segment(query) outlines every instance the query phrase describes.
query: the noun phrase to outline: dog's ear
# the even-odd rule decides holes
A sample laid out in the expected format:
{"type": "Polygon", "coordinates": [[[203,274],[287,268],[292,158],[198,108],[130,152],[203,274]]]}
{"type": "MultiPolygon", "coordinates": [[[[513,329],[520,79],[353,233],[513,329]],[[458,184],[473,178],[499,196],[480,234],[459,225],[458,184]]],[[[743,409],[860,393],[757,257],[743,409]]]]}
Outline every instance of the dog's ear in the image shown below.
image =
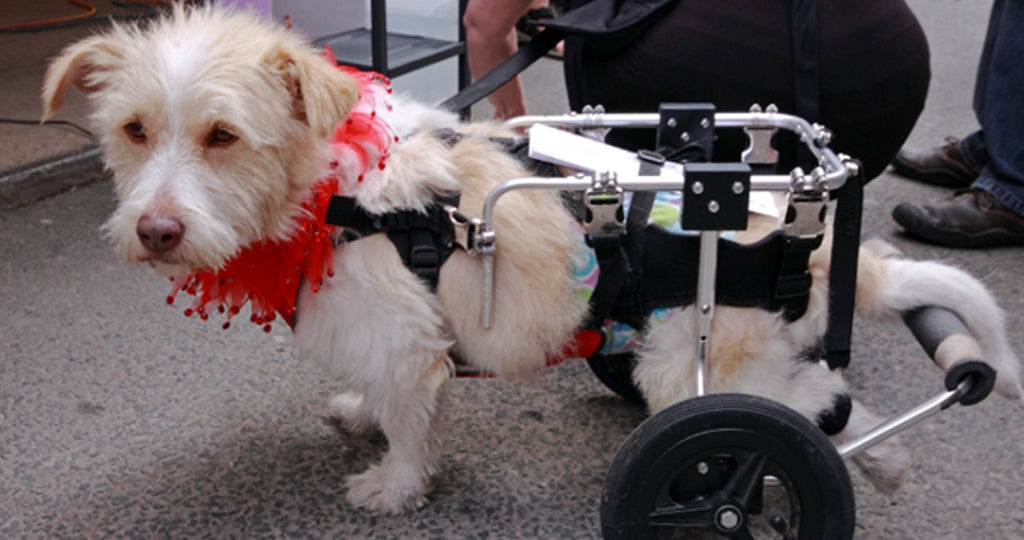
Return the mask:
{"type": "Polygon", "coordinates": [[[320,136],[326,138],[332,134],[337,126],[355,104],[358,98],[359,84],[353,77],[336,68],[330,61],[309,50],[280,49],[271,61],[281,70],[293,99],[293,107],[297,117],[304,121],[320,136]]]}
{"type": "Polygon", "coordinates": [[[87,95],[102,89],[105,84],[103,75],[114,71],[124,59],[126,51],[122,42],[111,36],[94,36],[68,46],[49,66],[43,85],[43,121],[49,119],[62,105],[66,97],[69,87],[73,86],[83,93],[87,95]]]}

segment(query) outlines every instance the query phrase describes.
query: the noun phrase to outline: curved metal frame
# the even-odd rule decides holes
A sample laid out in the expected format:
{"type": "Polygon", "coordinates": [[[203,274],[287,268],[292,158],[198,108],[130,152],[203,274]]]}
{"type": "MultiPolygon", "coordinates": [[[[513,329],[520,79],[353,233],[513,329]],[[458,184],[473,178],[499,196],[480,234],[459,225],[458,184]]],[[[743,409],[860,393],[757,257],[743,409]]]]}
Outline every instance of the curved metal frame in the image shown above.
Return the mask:
{"type": "MultiPolygon", "coordinates": [[[[715,113],[715,127],[759,129],[785,129],[794,133],[818,161],[818,166],[808,174],[796,167],[789,175],[755,175],[751,177],[751,190],[824,194],[842,187],[847,179],[856,174],[856,163],[833,152],[827,145],[830,134],[824,127],[812,124],[799,117],[777,113],[769,108],[769,112],[731,113],[715,113]]],[[[636,171],[602,171],[561,178],[526,177],[508,180],[495,188],[485,200],[481,219],[474,221],[470,236],[471,251],[484,259],[484,303],[481,324],[490,329],[493,304],[494,245],[496,233],[492,226],[495,206],[502,196],[512,191],[524,189],[550,189],[581,192],[592,188],[599,179],[614,175],[618,188],[634,191],[678,190],[684,185],[684,171],[663,168],[659,176],[639,176],[636,171]]],[[[837,452],[844,458],[851,457],[915,425],[962,400],[977,383],[977,377],[966,377],[941,393],[909,411],[884,422],[860,437],[838,447],[837,452]]],[[[701,231],[701,246],[698,277],[698,330],[696,382],[698,396],[706,393],[706,357],[709,345],[707,338],[714,313],[714,296],[718,238],[722,231],[701,231]]],[[[510,120],[506,125],[512,128],[521,128],[537,124],[588,129],[620,127],[656,128],[661,117],[657,114],[611,114],[589,113],[552,116],[526,116],[510,120]]],[[[961,334],[967,332],[953,329],[961,334]]]]}

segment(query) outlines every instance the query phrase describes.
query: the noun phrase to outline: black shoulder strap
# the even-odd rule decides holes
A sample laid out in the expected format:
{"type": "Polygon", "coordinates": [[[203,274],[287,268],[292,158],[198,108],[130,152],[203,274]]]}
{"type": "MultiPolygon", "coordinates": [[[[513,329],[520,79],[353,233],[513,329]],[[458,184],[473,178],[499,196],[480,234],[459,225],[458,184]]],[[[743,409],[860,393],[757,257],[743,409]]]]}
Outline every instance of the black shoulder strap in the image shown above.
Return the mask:
{"type": "Polygon", "coordinates": [[[452,97],[441,103],[441,107],[455,112],[462,111],[485,97],[523,71],[538,59],[543,56],[565,37],[565,33],[559,30],[547,28],[532,37],[530,41],[521,45],[517,51],[503,62],[452,97]]]}
{"type": "Polygon", "coordinates": [[[679,0],[588,0],[583,2],[574,2],[567,11],[560,16],[543,22],[544,30],[532,37],[530,41],[520,46],[519,50],[499,65],[441,105],[451,111],[462,111],[486,96],[517,75],[550,50],[570,33],[586,36],[590,45],[606,54],[619,50],[629,44],[659,19],[659,15],[679,0]]]}

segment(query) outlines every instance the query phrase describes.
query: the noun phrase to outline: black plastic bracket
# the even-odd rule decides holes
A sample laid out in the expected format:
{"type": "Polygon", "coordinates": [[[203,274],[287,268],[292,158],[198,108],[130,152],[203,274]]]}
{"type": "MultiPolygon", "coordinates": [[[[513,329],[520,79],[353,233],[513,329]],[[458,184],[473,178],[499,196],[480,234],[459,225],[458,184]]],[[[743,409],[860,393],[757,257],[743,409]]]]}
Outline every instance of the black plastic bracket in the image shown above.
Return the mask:
{"type": "Polygon", "coordinates": [[[682,211],[682,227],[687,230],[697,231],[710,230],[743,230],[747,229],[751,173],[751,167],[744,163],[697,163],[689,162],[684,164],[684,185],[682,211]]]}
{"type": "Polygon", "coordinates": [[[713,104],[707,103],[662,103],[659,108],[660,117],[658,126],[656,147],[660,150],[669,149],[676,151],[686,148],[692,148],[698,151],[696,156],[688,156],[691,161],[710,161],[712,156],[715,125],[715,108],[713,104]]]}

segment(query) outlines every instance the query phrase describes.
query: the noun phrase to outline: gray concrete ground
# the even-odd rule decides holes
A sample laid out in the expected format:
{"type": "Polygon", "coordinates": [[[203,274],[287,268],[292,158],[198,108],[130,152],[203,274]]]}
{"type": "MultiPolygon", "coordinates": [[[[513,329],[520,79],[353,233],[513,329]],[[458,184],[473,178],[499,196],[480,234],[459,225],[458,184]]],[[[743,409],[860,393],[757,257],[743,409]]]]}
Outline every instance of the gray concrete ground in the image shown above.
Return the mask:
{"type": "MultiPolygon", "coordinates": [[[[60,124],[38,126],[43,111],[39,96],[43,74],[48,61],[70,42],[90,35],[96,27],[89,25],[77,25],[57,30],[19,33],[0,33],[0,159],[0,209],[17,207],[102,178],[102,168],[96,161],[97,151],[91,137],[72,127],[60,124]]],[[[41,0],[30,2],[15,0],[0,0],[0,27],[85,12],[81,9],[61,0],[41,0]]],[[[87,111],[85,99],[77,93],[71,93],[54,120],[72,122],[83,127],[87,125],[87,111]]],[[[101,13],[122,13],[126,11],[114,7],[109,0],[94,2],[101,13]]]]}
{"type": "MultiPolygon", "coordinates": [[[[598,501],[603,478],[618,446],[645,415],[605,390],[580,362],[571,362],[525,381],[457,380],[452,383],[444,465],[428,507],[402,516],[379,516],[345,505],[341,478],[362,469],[380,453],[385,441],[340,433],[325,417],[325,402],[338,387],[311,365],[297,361],[283,327],[268,334],[243,323],[227,329],[181,316],[182,306],[166,307],[167,283],[145,271],[116,261],[99,230],[113,206],[110,182],[99,181],[31,205],[0,213],[0,538],[598,538],[598,501]]],[[[1024,539],[1024,414],[996,396],[972,408],[956,407],[902,436],[915,459],[902,490],[891,499],[878,494],[851,468],[858,502],[857,539],[1024,539]]],[[[934,72],[928,106],[910,143],[927,146],[975,128],[969,98],[990,2],[911,0],[931,40],[934,72]]],[[[1018,264],[1024,263],[1024,250],[1006,249],[972,252],[932,248],[900,237],[888,214],[898,201],[943,198],[944,192],[885,175],[867,187],[864,230],[885,236],[913,257],[938,259],[969,269],[995,291],[1006,310],[1013,341],[1024,352],[1024,299],[1018,264]]],[[[941,378],[901,325],[859,323],[856,330],[854,363],[847,372],[856,396],[886,415],[903,411],[939,391],[941,378]]],[[[36,116],[40,62],[81,31],[23,36],[0,35],[0,116],[36,116]]],[[[79,147],[83,140],[61,129],[0,125],[0,171],[79,147]]],[[[557,61],[543,60],[526,74],[532,112],[562,112],[565,104],[557,61]]],[[[59,1],[28,3],[0,0],[2,21],[35,17],[59,1]]],[[[64,117],[81,120],[83,110],[72,102],[64,117]]]]}

